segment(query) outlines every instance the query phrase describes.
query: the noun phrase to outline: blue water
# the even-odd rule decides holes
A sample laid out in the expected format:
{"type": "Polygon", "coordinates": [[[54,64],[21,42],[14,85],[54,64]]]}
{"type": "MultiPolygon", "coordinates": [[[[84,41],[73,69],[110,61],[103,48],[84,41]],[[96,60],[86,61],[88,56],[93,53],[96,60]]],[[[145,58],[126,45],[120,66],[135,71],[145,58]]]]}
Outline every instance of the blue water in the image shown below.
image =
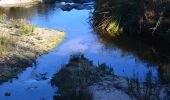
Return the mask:
{"type": "MultiPolygon", "coordinates": [[[[18,79],[12,79],[12,82],[7,82],[0,85],[0,100],[51,100],[55,94],[57,89],[51,86],[50,80],[55,73],[61,69],[62,65],[67,64],[70,58],[70,55],[80,53],[84,54],[87,58],[93,61],[95,65],[99,64],[104,63],[113,68],[116,75],[126,77],[132,78],[136,75],[139,76],[140,81],[144,81],[146,74],[151,69],[153,77],[158,78],[158,66],[152,66],[140,60],[132,53],[128,53],[123,51],[115,46],[109,47],[103,43],[101,38],[99,38],[93,30],[89,22],[89,17],[92,11],[88,10],[76,10],[74,9],[70,11],[63,11],[54,5],[50,10],[43,12],[41,8],[36,7],[32,8],[28,8],[22,13],[27,13],[27,11],[34,9],[31,15],[23,16],[18,16],[24,18],[33,24],[42,27],[50,28],[51,29],[62,30],[66,32],[66,38],[58,47],[54,49],[50,52],[39,57],[36,61],[36,65],[33,64],[33,67],[29,67],[24,71],[18,75],[18,79]],[[49,78],[45,80],[37,78],[37,75],[47,73],[46,77],[49,78]],[[7,97],[4,95],[7,91],[11,92],[11,96],[7,97]]],[[[17,18],[17,16],[14,17],[17,18]]]]}

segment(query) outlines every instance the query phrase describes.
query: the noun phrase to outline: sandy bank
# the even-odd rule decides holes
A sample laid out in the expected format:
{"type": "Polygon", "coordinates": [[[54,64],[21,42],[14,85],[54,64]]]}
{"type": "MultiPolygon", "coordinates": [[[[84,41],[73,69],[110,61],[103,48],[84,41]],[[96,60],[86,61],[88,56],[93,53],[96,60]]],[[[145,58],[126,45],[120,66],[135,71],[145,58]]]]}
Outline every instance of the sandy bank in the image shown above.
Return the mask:
{"type": "Polygon", "coordinates": [[[1,0],[0,3],[0,7],[16,7],[20,6],[27,7],[31,5],[36,4],[43,1],[44,0],[1,0]]]}
{"type": "Polygon", "coordinates": [[[24,68],[32,65],[36,58],[41,55],[48,52],[54,48],[63,40],[65,36],[64,32],[54,30],[33,26],[23,22],[22,23],[16,22],[12,23],[8,23],[10,24],[3,23],[0,23],[0,68],[0,82],[3,80],[5,80],[12,76],[12,77],[16,77],[13,75],[16,74],[16,76],[18,72],[24,68]]]}

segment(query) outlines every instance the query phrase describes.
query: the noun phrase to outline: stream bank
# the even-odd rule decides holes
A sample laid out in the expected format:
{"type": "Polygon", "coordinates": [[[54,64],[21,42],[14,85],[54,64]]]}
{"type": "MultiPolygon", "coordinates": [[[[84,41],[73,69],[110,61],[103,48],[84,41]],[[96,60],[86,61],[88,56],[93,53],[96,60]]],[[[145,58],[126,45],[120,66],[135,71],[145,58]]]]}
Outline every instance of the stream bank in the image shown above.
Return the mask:
{"type": "MultiPolygon", "coordinates": [[[[65,65],[69,63],[70,59],[70,55],[81,52],[85,58],[93,62],[94,65],[97,66],[104,63],[108,66],[114,69],[114,75],[120,77],[132,79],[137,78],[133,75],[138,75],[139,81],[142,82],[146,82],[145,78],[146,79],[148,71],[152,72],[152,77],[154,78],[154,82],[161,83],[164,78],[170,79],[169,74],[169,62],[168,58],[169,52],[169,44],[165,45],[164,43],[156,42],[153,41],[145,42],[138,40],[132,40],[131,38],[123,39],[119,39],[115,41],[110,42],[105,40],[99,36],[93,31],[93,27],[88,23],[91,12],[90,10],[78,10],[74,8],[69,11],[64,11],[57,6],[59,4],[45,4],[35,5],[29,8],[18,7],[10,8],[7,10],[1,10],[2,12],[7,14],[10,18],[17,19],[23,18],[37,26],[57,30],[63,30],[67,33],[67,38],[58,47],[54,49],[50,52],[41,56],[36,59],[36,64],[32,63],[32,67],[28,67],[18,74],[16,78],[11,79],[7,82],[0,85],[0,96],[2,100],[37,100],[41,100],[43,99],[48,100],[52,100],[54,95],[56,96],[56,93],[60,87],[55,87],[51,86],[51,80],[56,73],[61,71],[65,65]],[[5,93],[10,93],[12,94],[9,96],[5,96],[5,93]]],[[[110,81],[105,86],[99,84],[107,83],[102,81],[93,85],[91,89],[100,93],[95,92],[98,99],[98,94],[101,94],[102,88],[110,88],[114,89],[115,88],[106,86],[112,86],[112,81],[116,82],[116,77],[109,76],[112,77],[106,79],[110,81]]],[[[121,91],[129,97],[129,94],[128,94],[119,88],[117,88],[121,91]]],[[[104,94],[109,90],[105,89],[104,94]]],[[[122,93],[122,92],[115,92],[118,94],[122,93]]],[[[168,84],[170,82],[164,81],[168,84]]],[[[108,94],[110,95],[110,91],[108,94]]],[[[120,79],[117,80],[120,81],[120,79]]]]}
{"type": "Polygon", "coordinates": [[[14,77],[23,69],[27,66],[32,66],[32,63],[34,63],[35,59],[41,55],[50,51],[58,45],[64,39],[65,35],[65,33],[61,31],[52,30],[31,25],[23,20],[17,20],[9,22],[2,21],[4,19],[2,19],[0,25],[0,68],[1,72],[0,76],[0,82],[3,82],[8,80],[9,78],[14,77]]]}

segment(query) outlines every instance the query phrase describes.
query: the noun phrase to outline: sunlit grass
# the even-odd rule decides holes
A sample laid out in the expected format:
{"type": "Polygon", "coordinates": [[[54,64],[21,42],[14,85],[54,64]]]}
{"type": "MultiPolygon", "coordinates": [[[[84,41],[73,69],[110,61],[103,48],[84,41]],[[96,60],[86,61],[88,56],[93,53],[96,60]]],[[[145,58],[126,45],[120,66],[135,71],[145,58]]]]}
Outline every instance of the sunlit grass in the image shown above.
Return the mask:
{"type": "Polygon", "coordinates": [[[6,15],[0,15],[0,23],[5,23],[6,19],[6,15]]]}
{"type": "Polygon", "coordinates": [[[113,37],[118,36],[123,32],[123,27],[121,27],[119,23],[117,21],[113,21],[108,25],[107,29],[107,33],[108,31],[109,35],[113,37]]]}
{"type": "Polygon", "coordinates": [[[18,35],[29,35],[33,33],[36,27],[28,23],[24,20],[11,20],[11,23],[6,27],[10,28],[14,28],[18,29],[18,35]]]}
{"type": "Polygon", "coordinates": [[[0,56],[4,56],[7,55],[8,51],[8,49],[7,49],[9,44],[12,42],[12,38],[8,35],[3,34],[2,32],[0,35],[0,56]]]}

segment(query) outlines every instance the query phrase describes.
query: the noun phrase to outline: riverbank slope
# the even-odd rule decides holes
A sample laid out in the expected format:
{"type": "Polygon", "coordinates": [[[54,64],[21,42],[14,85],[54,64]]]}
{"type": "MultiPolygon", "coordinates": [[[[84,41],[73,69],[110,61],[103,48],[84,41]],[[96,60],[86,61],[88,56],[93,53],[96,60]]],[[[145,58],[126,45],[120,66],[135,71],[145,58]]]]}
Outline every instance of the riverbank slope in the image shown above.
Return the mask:
{"type": "Polygon", "coordinates": [[[37,27],[29,24],[23,21],[15,21],[8,23],[0,22],[0,67],[0,77],[1,75],[0,81],[5,81],[11,77],[12,76],[16,76],[13,74],[16,74],[24,68],[32,65],[36,58],[41,55],[48,52],[58,45],[64,38],[65,36],[64,32],[54,30],[43,28],[37,27]]]}

